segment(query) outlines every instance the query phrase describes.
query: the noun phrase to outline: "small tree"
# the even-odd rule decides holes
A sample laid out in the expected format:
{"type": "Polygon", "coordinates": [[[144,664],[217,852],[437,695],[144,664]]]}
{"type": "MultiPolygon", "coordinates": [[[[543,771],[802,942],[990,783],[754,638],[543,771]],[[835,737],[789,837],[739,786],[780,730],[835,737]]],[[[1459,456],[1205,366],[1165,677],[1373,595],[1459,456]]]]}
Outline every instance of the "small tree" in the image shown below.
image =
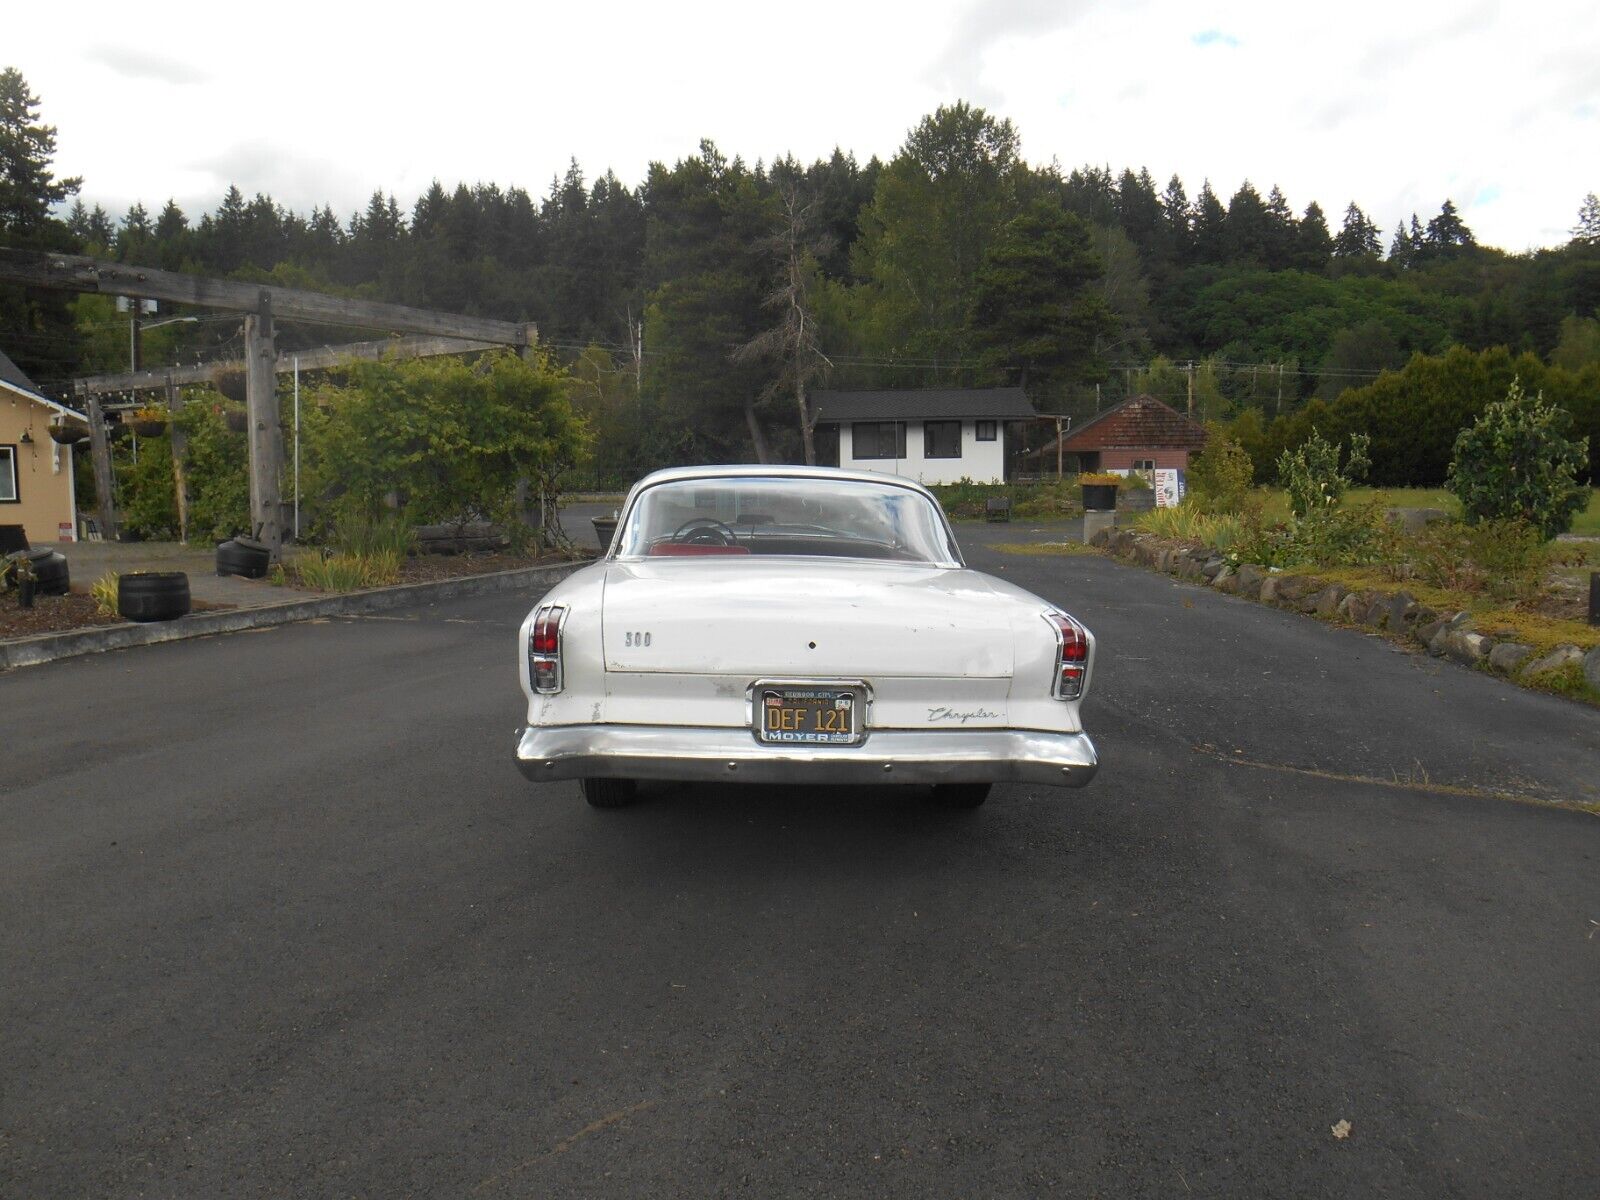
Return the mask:
{"type": "Polygon", "coordinates": [[[1565,435],[1571,417],[1564,411],[1543,401],[1542,393],[1530,397],[1514,378],[1504,399],[1489,404],[1474,424],[1458,435],[1445,486],[1460,499],[1466,522],[1519,519],[1538,529],[1546,541],[1571,528],[1575,514],[1583,508],[1588,498],[1576,478],[1587,462],[1587,438],[1569,439],[1565,435]]]}
{"type": "Polygon", "coordinates": [[[1363,477],[1370,466],[1368,451],[1370,437],[1366,434],[1351,434],[1348,454],[1341,468],[1339,446],[1324,439],[1313,425],[1309,438],[1297,448],[1284,451],[1278,461],[1278,480],[1288,493],[1292,510],[1296,517],[1303,517],[1309,512],[1338,505],[1351,484],[1363,477]]]}
{"type": "Polygon", "coordinates": [[[1213,512],[1237,512],[1243,507],[1253,480],[1253,463],[1247,452],[1217,424],[1210,423],[1205,448],[1190,462],[1187,472],[1187,483],[1189,494],[1201,509],[1213,512]]]}

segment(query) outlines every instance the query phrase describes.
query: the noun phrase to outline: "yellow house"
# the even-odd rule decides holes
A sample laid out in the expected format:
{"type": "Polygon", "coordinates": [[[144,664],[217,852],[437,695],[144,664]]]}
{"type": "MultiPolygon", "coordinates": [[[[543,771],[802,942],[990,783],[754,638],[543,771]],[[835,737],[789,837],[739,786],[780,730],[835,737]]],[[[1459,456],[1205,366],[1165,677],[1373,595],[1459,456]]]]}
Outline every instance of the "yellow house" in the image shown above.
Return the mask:
{"type": "Polygon", "coordinates": [[[77,414],[43,396],[6,355],[0,351],[0,526],[22,525],[29,543],[37,547],[58,541],[76,541],[77,534],[72,449],[52,441],[49,430],[53,419],[63,419],[77,414]]]}

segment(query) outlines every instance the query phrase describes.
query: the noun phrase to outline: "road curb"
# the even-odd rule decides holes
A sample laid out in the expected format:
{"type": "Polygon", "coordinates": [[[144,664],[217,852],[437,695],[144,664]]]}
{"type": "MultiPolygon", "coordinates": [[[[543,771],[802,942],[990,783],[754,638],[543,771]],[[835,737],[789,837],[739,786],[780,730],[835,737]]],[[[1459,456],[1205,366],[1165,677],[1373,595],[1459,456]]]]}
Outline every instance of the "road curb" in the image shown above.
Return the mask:
{"type": "Polygon", "coordinates": [[[176,621],[102,626],[0,642],[0,671],[112,650],[262,628],[319,618],[379,612],[396,608],[523,589],[541,588],[539,594],[589,563],[582,561],[516,569],[430,582],[408,584],[312,598],[259,607],[192,613],[176,621]]]}

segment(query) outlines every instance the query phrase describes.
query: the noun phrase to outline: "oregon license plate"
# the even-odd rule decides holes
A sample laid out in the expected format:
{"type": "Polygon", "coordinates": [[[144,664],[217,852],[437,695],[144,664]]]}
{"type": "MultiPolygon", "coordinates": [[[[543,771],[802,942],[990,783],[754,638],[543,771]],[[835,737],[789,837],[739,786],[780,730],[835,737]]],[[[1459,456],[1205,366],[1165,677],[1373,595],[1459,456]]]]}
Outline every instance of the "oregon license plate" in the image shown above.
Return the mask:
{"type": "Polygon", "coordinates": [[[763,743],[852,744],[860,739],[863,702],[859,689],[834,685],[795,685],[761,684],[756,687],[753,721],[756,735],[763,743]]]}

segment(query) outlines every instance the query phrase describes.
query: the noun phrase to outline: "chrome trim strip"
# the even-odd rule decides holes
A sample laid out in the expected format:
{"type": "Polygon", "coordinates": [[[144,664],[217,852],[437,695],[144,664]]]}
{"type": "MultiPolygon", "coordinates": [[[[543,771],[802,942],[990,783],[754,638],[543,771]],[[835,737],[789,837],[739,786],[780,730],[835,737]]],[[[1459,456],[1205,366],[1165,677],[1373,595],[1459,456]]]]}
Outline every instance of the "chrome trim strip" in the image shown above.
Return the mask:
{"type": "Polygon", "coordinates": [[[539,782],[595,777],[690,781],[813,784],[917,784],[1015,782],[1062,787],[1083,787],[1094,777],[1098,764],[1096,749],[1087,734],[1018,730],[870,731],[863,743],[852,747],[756,743],[749,729],[620,725],[528,726],[519,733],[516,764],[528,779],[539,782]]]}

